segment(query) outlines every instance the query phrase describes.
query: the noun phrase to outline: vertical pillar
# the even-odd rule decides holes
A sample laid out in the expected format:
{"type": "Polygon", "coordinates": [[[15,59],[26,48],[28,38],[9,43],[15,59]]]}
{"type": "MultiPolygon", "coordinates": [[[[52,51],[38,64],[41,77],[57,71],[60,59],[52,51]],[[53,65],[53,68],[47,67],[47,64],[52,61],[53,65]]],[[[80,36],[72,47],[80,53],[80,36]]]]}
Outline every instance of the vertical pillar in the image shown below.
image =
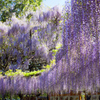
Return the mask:
{"type": "Polygon", "coordinates": [[[79,100],[81,100],[81,92],[79,90],[78,94],[79,96],[79,100]]]}
{"type": "Polygon", "coordinates": [[[10,100],[12,100],[12,95],[10,93],[10,100]]]}
{"type": "Polygon", "coordinates": [[[92,100],[92,94],[90,99],[91,100],[92,100]]]}
{"type": "Polygon", "coordinates": [[[86,100],[86,96],[85,92],[81,92],[81,100],[86,100]]]}
{"type": "Polygon", "coordinates": [[[2,96],[2,100],[5,100],[5,96],[3,94],[2,96]]]}
{"type": "Polygon", "coordinates": [[[23,94],[20,93],[18,96],[20,97],[20,100],[23,100],[23,94]]]}
{"type": "Polygon", "coordinates": [[[68,96],[68,100],[70,100],[70,96],[68,96]]]}
{"type": "Polygon", "coordinates": [[[49,100],[49,95],[47,93],[47,100],[49,100]]]}
{"type": "Polygon", "coordinates": [[[96,94],[96,100],[99,100],[99,95],[96,94]]]}

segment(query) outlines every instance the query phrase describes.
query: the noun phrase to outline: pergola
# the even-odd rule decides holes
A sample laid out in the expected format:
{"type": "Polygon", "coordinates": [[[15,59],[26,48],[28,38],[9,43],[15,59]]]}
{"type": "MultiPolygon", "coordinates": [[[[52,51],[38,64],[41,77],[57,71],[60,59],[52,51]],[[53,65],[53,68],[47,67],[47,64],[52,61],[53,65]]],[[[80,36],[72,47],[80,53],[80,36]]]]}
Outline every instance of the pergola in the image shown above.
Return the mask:
{"type": "Polygon", "coordinates": [[[35,77],[29,77],[27,78],[22,76],[8,77],[1,77],[0,80],[0,93],[2,94],[6,94],[4,93],[9,92],[12,94],[20,94],[18,93],[25,94],[38,94],[37,90],[42,93],[46,92],[47,94],[51,95],[56,94],[56,97],[59,93],[59,95],[66,94],[70,94],[73,89],[73,95],[78,94],[79,90],[80,92],[85,91],[85,93],[89,93],[94,94],[100,93],[99,88],[100,90],[100,56],[99,58],[100,52],[100,35],[99,37],[100,31],[100,0],[71,0],[71,11],[69,12],[66,4],[66,12],[72,14],[68,14],[67,18],[66,18],[64,30],[62,34],[63,40],[63,46],[57,55],[56,59],[59,59],[56,64],[56,65],[52,67],[49,71],[43,72],[41,76],[35,77]]]}

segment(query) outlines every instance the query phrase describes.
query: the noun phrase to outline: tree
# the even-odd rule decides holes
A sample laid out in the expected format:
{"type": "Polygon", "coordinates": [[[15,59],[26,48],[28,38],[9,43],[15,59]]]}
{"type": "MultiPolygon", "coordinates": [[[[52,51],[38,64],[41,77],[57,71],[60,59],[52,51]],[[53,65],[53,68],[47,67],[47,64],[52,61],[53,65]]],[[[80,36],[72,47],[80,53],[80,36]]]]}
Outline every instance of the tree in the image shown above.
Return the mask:
{"type": "MultiPolygon", "coordinates": [[[[28,23],[21,20],[16,19],[18,18],[13,18],[11,22],[9,23],[14,23],[10,28],[5,37],[5,34],[1,35],[1,39],[2,41],[0,46],[2,51],[0,54],[1,59],[0,64],[1,67],[0,67],[3,71],[3,69],[7,71],[10,67],[11,68],[14,70],[19,67],[21,69],[24,71],[25,71],[25,69],[29,67],[30,72],[31,71],[35,70],[42,69],[42,66],[45,65],[50,64],[50,60],[53,58],[52,53],[53,55],[53,51],[51,50],[55,49],[56,46],[58,42],[61,42],[61,36],[62,28],[59,22],[61,19],[61,13],[58,11],[52,10],[45,13],[44,12],[42,17],[40,13],[38,20],[39,24],[39,26],[33,26],[33,27],[28,23]],[[41,24],[45,24],[43,23],[46,22],[46,25],[43,25],[41,27],[41,24]],[[55,19],[55,23],[54,21],[55,19]]],[[[32,22],[31,23],[32,25],[32,22]]]]}
{"type": "MultiPolygon", "coordinates": [[[[4,22],[8,19],[12,17],[13,13],[15,13],[16,17],[18,17],[26,14],[25,13],[25,12],[31,10],[32,10],[36,11],[36,7],[39,7],[42,1],[43,0],[0,0],[0,21],[4,22]]],[[[26,17],[29,18],[29,17],[30,16],[26,17]]]]}

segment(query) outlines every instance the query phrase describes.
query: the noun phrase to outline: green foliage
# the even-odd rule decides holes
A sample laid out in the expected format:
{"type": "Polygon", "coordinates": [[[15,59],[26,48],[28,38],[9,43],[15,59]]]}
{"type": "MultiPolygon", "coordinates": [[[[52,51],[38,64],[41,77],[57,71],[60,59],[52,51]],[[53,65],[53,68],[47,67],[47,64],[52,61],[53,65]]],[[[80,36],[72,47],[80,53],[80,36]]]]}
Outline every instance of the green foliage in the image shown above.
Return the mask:
{"type": "MultiPolygon", "coordinates": [[[[11,100],[12,97],[12,100],[20,100],[20,97],[18,95],[14,95],[10,96],[12,95],[8,92],[6,92],[5,97],[6,100],[11,100]]],[[[0,93],[0,100],[2,100],[2,95],[0,93]]]]}
{"type": "Polygon", "coordinates": [[[1,75],[3,73],[1,72],[0,72],[1,75]]]}
{"type": "Polygon", "coordinates": [[[26,77],[31,76],[44,72],[46,70],[43,69],[41,70],[35,71],[27,73],[24,72],[24,74],[23,72],[24,76],[28,76],[26,77]]]}
{"type": "Polygon", "coordinates": [[[55,50],[54,48],[52,51],[54,54],[53,53],[54,58],[51,60],[50,61],[50,65],[43,66],[44,68],[49,69],[56,64],[55,61],[56,61],[55,56],[58,51],[62,46],[62,44],[58,43],[55,50]]]}
{"type": "Polygon", "coordinates": [[[0,100],[2,100],[2,95],[0,93],[0,100]]]}
{"type": "Polygon", "coordinates": [[[8,91],[5,95],[5,99],[10,100],[10,96],[11,96],[9,92],[8,91]]]}
{"type": "MultiPolygon", "coordinates": [[[[45,69],[50,69],[51,67],[55,65],[55,60],[56,62],[55,57],[55,56],[58,50],[61,48],[62,44],[60,44],[58,43],[56,47],[57,48],[52,50],[54,54],[53,53],[54,57],[51,61],[50,59],[50,65],[43,66],[43,68],[46,68],[44,69],[35,71],[27,72],[22,72],[22,70],[16,69],[16,72],[13,72],[10,68],[9,70],[5,72],[5,75],[9,76],[13,76],[20,75],[27,77],[32,76],[36,76],[38,73],[38,75],[45,71],[47,70],[45,69]]],[[[3,72],[0,72],[0,76],[2,73],[3,72]]],[[[24,56],[27,58],[29,56],[24,56]]]]}
{"type": "Polygon", "coordinates": [[[55,61],[56,61],[54,56],[54,59],[50,60],[50,65],[43,66],[43,68],[49,69],[56,64],[55,61]]]}
{"type": "Polygon", "coordinates": [[[18,95],[14,95],[12,98],[12,99],[19,100],[20,100],[20,97],[18,95]]]}
{"type": "MultiPolygon", "coordinates": [[[[52,55],[54,55],[54,59],[50,60],[50,65],[43,66],[43,68],[46,68],[41,70],[36,71],[26,72],[22,72],[22,70],[16,69],[16,72],[13,72],[11,69],[5,72],[5,75],[9,76],[13,76],[20,75],[28,77],[30,76],[34,76],[38,74],[38,75],[45,71],[46,69],[50,69],[51,67],[55,65],[55,56],[57,52],[59,49],[59,47],[60,49],[62,45],[61,44],[57,44],[56,49],[54,49],[52,50],[54,54],[52,55]]],[[[0,72],[0,75],[2,75],[2,72],[0,72]]],[[[25,56],[26,59],[28,56],[25,56]]]]}
{"type": "Polygon", "coordinates": [[[56,47],[57,51],[58,50],[62,47],[62,44],[58,43],[56,47]]]}
{"type": "Polygon", "coordinates": [[[7,71],[6,70],[5,75],[9,76],[22,75],[23,75],[23,72],[22,71],[17,69],[16,72],[13,72],[11,69],[7,71]]]}
{"type": "MultiPolygon", "coordinates": [[[[36,11],[36,8],[40,6],[42,1],[43,0],[0,0],[0,21],[4,22],[8,19],[12,17],[13,13],[15,13],[16,17],[22,16],[25,15],[26,10],[27,11],[31,11],[30,10],[36,11]]],[[[30,19],[31,15],[28,15],[27,18],[30,19]]]]}
{"type": "Polygon", "coordinates": [[[50,68],[50,65],[45,65],[47,66],[42,66],[47,69],[50,68]]]}
{"type": "MultiPolygon", "coordinates": [[[[28,77],[30,76],[34,76],[38,74],[40,74],[46,70],[47,69],[48,69],[52,68],[50,67],[55,64],[55,56],[54,59],[50,61],[50,65],[42,66],[45,68],[47,68],[45,69],[44,69],[36,71],[26,72],[22,72],[22,70],[16,69],[16,72],[13,72],[10,68],[9,70],[5,72],[5,75],[9,76],[13,76],[20,75],[28,77]]],[[[1,72],[0,72],[1,74],[3,73],[1,72]]]]}
{"type": "MultiPolygon", "coordinates": [[[[22,70],[16,69],[16,72],[14,72],[10,69],[7,71],[5,73],[6,76],[13,76],[20,75],[28,77],[30,76],[34,76],[38,74],[40,74],[46,70],[46,69],[50,69],[53,64],[55,64],[55,59],[54,59],[50,61],[50,65],[48,65],[44,66],[45,69],[40,70],[36,71],[26,72],[22,72],[22,70]]],[[[0,72],[0,76],[2,76],[2,72],[0,72]]]]}
{"type": "Polygon", "coordinates": [[[55,56],[58,51],[62,46],[62,44],[58,43],[55,50],[54,48],[52,51],[54,53],[53,56],[55,56]]]}
{"type": "Polygon", "coordinates": [[[39,96],[45,96],[46,98],[47,94],[48,93],[44,93],[39,96]]]}
{"type": "Polygon", "coordinates": [[[16,72],[14,72],[11,70],[6,71],[5,74],[5,75],[9,76],[13,76],[20,75],[28,77],[29,76],[36,76],[34,75],[39,74],[45,71],[44,69],[36,71],[28,72],[22,72],[22,70],[16,69],[16,72]]]}

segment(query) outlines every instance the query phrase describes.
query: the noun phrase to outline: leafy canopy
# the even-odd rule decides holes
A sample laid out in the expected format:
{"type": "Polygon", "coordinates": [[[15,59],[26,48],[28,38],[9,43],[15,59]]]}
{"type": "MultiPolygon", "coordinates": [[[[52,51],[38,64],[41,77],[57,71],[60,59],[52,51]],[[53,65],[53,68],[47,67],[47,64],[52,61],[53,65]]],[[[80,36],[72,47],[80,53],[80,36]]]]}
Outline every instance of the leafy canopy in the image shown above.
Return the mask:
{"type": "MultiPolygon", "coordinates": [[[[14,13],[16,16],[17,17],[21,17],[19,16],[25,15],[26,10],[27,11],[31,11],[30,10],[36,11],[36,7],[39,7],[41,4],[42,0],[0,0],[0,21],[5,22],[7,19],[11,18],[14,13]]],[[[27,18],[29,18],[28,16],[27,18]]]]}

